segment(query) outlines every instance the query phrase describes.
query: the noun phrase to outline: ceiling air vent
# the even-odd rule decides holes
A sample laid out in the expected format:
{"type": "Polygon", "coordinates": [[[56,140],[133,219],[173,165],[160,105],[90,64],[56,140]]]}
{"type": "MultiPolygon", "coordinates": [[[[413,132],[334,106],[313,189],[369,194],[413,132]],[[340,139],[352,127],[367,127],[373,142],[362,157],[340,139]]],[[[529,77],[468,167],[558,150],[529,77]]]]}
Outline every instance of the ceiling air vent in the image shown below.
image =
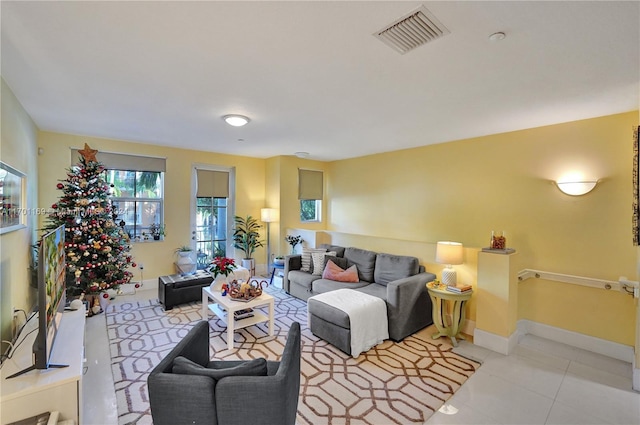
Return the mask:
{"type": "Polygon", "coordinates": [[[424,6],[420,6],[418,9],[402,17],[392,24],[373,34],[375,36],[400,53],[403,54],[420,46],[450,33],[451,32],[430,13],[424,6]]]}

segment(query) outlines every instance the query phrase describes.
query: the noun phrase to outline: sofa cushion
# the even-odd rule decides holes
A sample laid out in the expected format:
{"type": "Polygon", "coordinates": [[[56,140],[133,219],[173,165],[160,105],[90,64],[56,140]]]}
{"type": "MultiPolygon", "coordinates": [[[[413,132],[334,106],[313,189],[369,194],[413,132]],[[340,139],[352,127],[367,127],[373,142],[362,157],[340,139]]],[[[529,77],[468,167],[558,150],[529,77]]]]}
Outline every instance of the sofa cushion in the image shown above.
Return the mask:
{"type": "Polygon", "coordinates": [[[184,357],[179,356],[174,359],[172,373],[177,374],[198,375],[207,376],[217,381],[225,377],[232,376],[267,376],[267,361],[263,358],[259,358],[247,361],[233,367],[217,368],[207,368],[184,357]]]}
{"type": "Polygon", "coordinates": [[[355,289],[359,292],[378,297],[386,301],[387,301],[387,288],[385,285],[375,284],[370,284],[366,286],[355,289]]]}
{"type": "Polygon", "coordinates": [[[332,251],[336,252],[336,256],[339,257],[344,257],[345,247],[334,245],[326,244],[322,244],[318,246],[320,247],[318,248],[324,248],[328,251],[332,251]]]}
{"type": "Polygon", "coordinates": [[[374,282],[374,271],[376,259],[376,252],[361,249],[353,247],[347,247],[344,256],[348,261],[348,266],[356,265],[358,270],[359,278],[361,281],[374,282]]]}
{"type": "Polygon", "coordinates": [[[308,316],[312,315],[321,318],[326,321],[346,329],[350,329],[350,320],[347,313],[333,306],[317,300],[312,297],[308,301],[308,316]]]}
{"type": "Polygon", "coordinates": [[[347,269],[349,267],[348,265],[348,261],[346,258],[335,256],[329,256],[328,254],[325,258],[325,262],[328,262],[330,259],[334,264],[343,269],[347,269]]]}
{"type": "Polygon", "coordinates": [[[288,275],[288,278],[291,283],[299,285],[303,287],[307,290],[310,291],[312,287],[312,282],[318,279],[319,277],[306,272],[295,270],[291,270],[288,275]]]}
{"type": "Polygon", "coordinates": [[[317,276],[321,276],[324,270],[325,264],[326,263],[325,258],[327,255],[331,256],[335,256],[336,252],[322,252],[320,253],[312,253],[312,257],[313,269],[312,274],[317,276]]]}
{"type": "Polygon", "coordinates": [[[328,260],[326,264],[325,268],[322,274],[322,279],[328,279],[333,280],[341,282],[350,282],[355,283],[359,282],[357,270],[357,266],[354,265],[346,269],[346,270],[338,266],[332,261],[328,260]]]}
{"type": "Polygon", "coordinates": [[[375,263],[374,282],[380,284],[385,285],[392,281],[412,276],[418,273],[419,269],[419,260],[415,257],[394,255],[383,253],[378,253],[375,263]]]}
{"type": "Polygon", "coordinates": [[[313,272],[312,253],[317,252],[326,252],[326,249],[322,248],[309,248],[303,247],[302,252],[301,262],[301,266],[300,271],[312,273],[313,272]]]}
{"type": "Polygon", "coordinates": [[[312,292],[315,294],[327,292],[339,289],[352,289],[361,288],[367,286],[372,284],[365,281],[361,281],[356,283],[346,282],[340,282],[332,280],[326,279],[316,279],[312,284],[312,292]]]}

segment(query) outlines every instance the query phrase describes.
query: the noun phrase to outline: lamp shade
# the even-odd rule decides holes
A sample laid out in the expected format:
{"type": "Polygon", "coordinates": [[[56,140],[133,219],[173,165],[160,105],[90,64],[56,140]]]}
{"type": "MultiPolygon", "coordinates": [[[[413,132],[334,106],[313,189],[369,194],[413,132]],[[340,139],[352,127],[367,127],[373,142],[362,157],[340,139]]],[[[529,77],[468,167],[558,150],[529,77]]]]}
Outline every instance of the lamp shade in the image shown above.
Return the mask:
{"type": "Polygon", "coordinates": [[[261,211],[261,221],[268,223],[273,222],[277,222],[279,218],[278,210],[273,208],[262,208],[261,211]]]}
{"type": "Polygon", "coordinates": [[[596,181],[573,181],[571,182],[556,182],[557,186],[563,193],[574,196],[578,196],[583,195],[589,192],[594,189],[598,182],[596,181]]]}
{"type": "Polygon", "coordinates": [[[441,264],[454,265],[463,264],[463,245],[457,242],[443,241],[438,241],[436,249],[436,262],[441,264]]]}

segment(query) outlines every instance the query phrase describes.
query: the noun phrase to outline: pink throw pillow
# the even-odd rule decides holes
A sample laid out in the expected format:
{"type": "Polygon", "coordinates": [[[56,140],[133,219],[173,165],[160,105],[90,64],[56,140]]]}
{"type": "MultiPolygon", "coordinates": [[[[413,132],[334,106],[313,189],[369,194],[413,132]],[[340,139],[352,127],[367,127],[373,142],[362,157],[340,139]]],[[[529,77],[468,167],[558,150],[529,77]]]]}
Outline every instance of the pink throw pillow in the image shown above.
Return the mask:
{"type": "Polygon", "coordinates": [[[332,261],[328,260],[322,275],[322,278],[341,282],[345,282],[358,283],[359,281],[357,269],[356,265],[353,265],[345,270],[338,266],[332,261]]]}

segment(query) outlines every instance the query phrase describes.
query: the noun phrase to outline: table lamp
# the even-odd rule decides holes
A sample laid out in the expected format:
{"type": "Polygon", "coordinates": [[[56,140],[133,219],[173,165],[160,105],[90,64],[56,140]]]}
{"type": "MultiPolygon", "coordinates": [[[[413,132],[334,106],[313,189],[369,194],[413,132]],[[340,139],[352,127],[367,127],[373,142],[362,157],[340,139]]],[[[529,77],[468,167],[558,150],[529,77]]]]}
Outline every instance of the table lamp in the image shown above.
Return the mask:
{"type": "Polygon", "coordinates": [[[443,241],[438,241],[436,249],[436,262],[447,265],[442,272],[442,283],[449,286],[457,284],[457,273],[452,267],[452,265],[458,265],[463,263],[463,245],[457,242],[443,241]]]}

